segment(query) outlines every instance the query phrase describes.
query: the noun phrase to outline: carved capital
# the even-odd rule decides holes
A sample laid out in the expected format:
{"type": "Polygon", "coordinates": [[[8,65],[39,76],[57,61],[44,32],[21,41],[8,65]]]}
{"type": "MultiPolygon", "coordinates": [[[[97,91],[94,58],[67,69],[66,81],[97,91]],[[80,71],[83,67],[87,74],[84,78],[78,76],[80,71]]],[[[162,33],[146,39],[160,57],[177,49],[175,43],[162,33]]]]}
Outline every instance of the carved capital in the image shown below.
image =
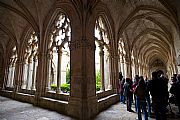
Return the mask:
{"type": "Polygon", "coordinates": [[[73,50],[85,48],[86,49],[95,50],[95,43],[94,42],[90,42],[86,39],[81,39],[83,40],[79,40],[71,41],[70,44],[70,50],[73,51],[73,50]]]}

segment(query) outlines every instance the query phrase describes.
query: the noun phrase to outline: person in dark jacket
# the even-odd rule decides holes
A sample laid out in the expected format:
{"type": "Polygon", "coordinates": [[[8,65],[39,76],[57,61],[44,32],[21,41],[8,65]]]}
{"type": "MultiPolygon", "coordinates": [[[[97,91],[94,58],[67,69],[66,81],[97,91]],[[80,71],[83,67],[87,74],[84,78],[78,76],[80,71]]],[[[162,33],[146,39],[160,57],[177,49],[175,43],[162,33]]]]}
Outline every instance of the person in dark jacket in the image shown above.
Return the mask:
{"type": "Polygon", "coordinates": [[[151,117],[152,117],[151,106],[151,102],[150,95],[148,87],[149,83],[149,81],[146,77],[145,81],[146,87],[146,96],[145,96],[147,104],[148,110],[148,116],[151,117]]]}
{"type": "Polygon", "coordinates": [[[153,72],[152,75],[152,79],[153,80],[149,81],[149,87],[148,85],[150,92],[150,93],[152,97],[152,106],[155,113],[156,119],[157,120],[167,120],[166,113],[166,98],[168,90],[168,87],[166,83],[162,78],[158,77],[159,76],[157,72],[153,72]]]}
{"type": "Polygon", "coordinates": [[[127,111],[131,112],[135,112],[131,109],[132,101],[132,94],[133,94],[132,90],[133,92],[132,88],[131,79],[130,78],[126,78],[126,83],[124,85],[124,96],[126,97],[127,105],[127,111]]]}
{"type": "Polygon", "coordinates": [[[148,120],[148,114],[146,108],[146,86],[145,82],[142,75],[141,77],[140,75],[140,79],[137,86],[136,87],[134,93],[136,97],[137,107],[138,116],[138,120],[142,120],[141,113],[141,108],[144,113],[144,119],[147,120],[148,120]]]}
{"type": "Polygon", "coordinates": [[[176,98],[176,102],[178,107],[179,112],[178,110],[178,114],[180,114],[180,74],[177,75],[177,80],[174,87],[174,94],[176,98]]]}

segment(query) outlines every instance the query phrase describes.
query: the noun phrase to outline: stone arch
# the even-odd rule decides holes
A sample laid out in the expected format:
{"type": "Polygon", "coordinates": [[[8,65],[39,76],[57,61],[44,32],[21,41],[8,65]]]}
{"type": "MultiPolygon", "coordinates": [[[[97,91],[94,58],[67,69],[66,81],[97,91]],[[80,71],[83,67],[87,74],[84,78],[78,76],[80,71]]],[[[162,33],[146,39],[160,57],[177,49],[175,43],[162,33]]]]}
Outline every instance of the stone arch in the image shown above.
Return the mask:
{"type": "MultiPolygon", "coordinates": [[[[165,11],[165,10],[154,7],[150,5],[142,5],[138,7],[134,10],[134,11],[130,13],[126,19],[122,24],[122,25],[123,26],[119,25],[120,27],[118,31],[118,35],[121,35],[124,30],[133,20],[133,18],[136,14],[137,13],[142,10],[147,10],[155,12],[160,14],[164,16],[172,22],[176,29],[177,28],[178,28],[176,23],[174,19],[170,17],[172,16],[171,15],[165,11]]],[[[143,16],[142,16],[140,17],[145,17],[143,16]]]]}
{"type": "Polygon", "coordinates": [[[18,43],[15,36],[7,27],[0,23],[0,28],[4,33],[8,35],[11,40],[12,40],[15,45],[18,45],[18,43]]]}
{"type": "Polygon", "coordinates": [[[51,9],[48,15],[47,15],[44,21],[43,26],[44,24],[43,28],[45,29],[44,33],[43,33],[45,37],[43,39],[42,46],[45,46],[44,51],[47,51],[48,47],[48,37],[50,36],[48,36],[50,32],[50,29],[54,21],[58,14],[62,12],[63,13],[66,15],[67,15],[71,22],[70,21],[71,27],[71,36],[72,34],[71,38],[72,42],[76,40],[81,36],[82,32],[80,27],[78,25],[82,24],[81,23],[80,16],[75,12],[77,8],[73,8],[75,7],[70,3],[64,3],[59,2],[52,10],[51,9]],[[76,30],[78,33],[79,34],[75,36],[74,33],[76,30]]]}
{"type": "Polygon", "coordinates": [[[150,44],[154,44],[158,45],[169,54],[170,54],[170,52],[168,44],[164,43],[158,39],[148,39],[145,43],[141,44],[138,50],[138,54],[139,56],[142,50],[143,52],[145,48],[150,44]],[[160,42],[160,43],[159,44],[159,42],[160,42]],[[168,52],[168,50],[169,50],[169,51],[168,52]]]}
{"type": "Polygon", "coordinates": [[[19,54],[24,55],[26,47],[27,47],[27,43],[29,39],[31,34],[33,31],[32,27],[31,26],[27,26],[26,29],[24,29],[23,33],[20,39],[21,42],[22,40],[22,43],[20,47],[20,51],[18,51],[19,54]]]}
{"type": "Polygon", "coordinates": [[[108,9],[106,5],[101,2],[98,2],[94,7],[91,12],[92,12],[91,16],[87,16],[87,23],[89,26],[93,26],[89,28],[88,26],[87,28],[88,34],[89,34],[93,33],[94,35],[94,29],[95,23],[98,17],[101,16],[102,16],[102,19],[103,17],[105,23],[106,23],[108,29],[108,33],[110,41],[109,41],[111,46],[114,46],[115,39],[115,35],[114,32],[115,34],[114,22],[111,15],[109,10],[108,9]]]}
{"type": "MultiPolygon", "coordinates": [[[[20,16],[26,20],[32,27],[36,32],[39,32],[39,28],[33,17],[30,15],[31,16],[27,16],[30,14],[27,15],[22,12],[21,11],[16,9],[17,8],[14,8],[11,6],[4,3],[0,2],[0,6],[9,10],[20,16]]],[[[24,9],[25,8],[24,5],[19,1],[15,1],[18,2],[18,3],[21,7],[22,5],[24,9]]]]}
{"type": "MultiPolygon", "coordinates": [[[[137,41],[138,41],[140,37],[146,34],[151,34],[152,33],[158,34],[156,33],[160,34],[160,35],[165,37],[167,39],[163,39],[170,45],[172,45],[172,44],[169,40],[165,33],[157,29],[147,28],[146,30],[141,32],[142,33],[138,33],[140,34],[136,36],[132,43],[132,49],[134,45],[137,41]]],[[[153,34],[153,35],[154,35],[155,34],[153,34]]]]}

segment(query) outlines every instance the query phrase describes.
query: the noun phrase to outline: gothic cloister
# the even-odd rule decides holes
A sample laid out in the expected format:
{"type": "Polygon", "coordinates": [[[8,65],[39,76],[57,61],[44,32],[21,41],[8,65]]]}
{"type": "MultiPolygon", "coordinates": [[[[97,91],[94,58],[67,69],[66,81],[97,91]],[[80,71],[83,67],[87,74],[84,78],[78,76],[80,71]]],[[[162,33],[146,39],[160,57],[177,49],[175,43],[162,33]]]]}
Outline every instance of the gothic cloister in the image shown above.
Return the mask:
{"type": "Polygon", "coordinates": [[[99,113],[119,101],[119,94],[118,89],[119,79],[118,81],[120,71],[126,79],[128,77],[133,79],[135,75],[141,75],[151,80],[151,73],[156,70],[160,70],[170,78],[174,74],[180,74],[180,2],[176,0],[88,0],[0,0],[0,92],[0,96],[5,96],[16,100],[30,103],[34,105],[53,110],[72,117],[85,120],[93,118],[99,113]]]}

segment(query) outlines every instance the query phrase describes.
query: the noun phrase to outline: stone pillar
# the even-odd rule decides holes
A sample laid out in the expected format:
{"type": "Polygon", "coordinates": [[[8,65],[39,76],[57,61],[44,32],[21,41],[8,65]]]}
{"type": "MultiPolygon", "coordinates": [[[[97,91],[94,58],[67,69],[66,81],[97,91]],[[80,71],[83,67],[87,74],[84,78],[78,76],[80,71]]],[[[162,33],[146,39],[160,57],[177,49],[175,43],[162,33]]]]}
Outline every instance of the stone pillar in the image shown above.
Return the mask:
{"type": "Polygon", "coordinates": [[[140,73],[139,74],[140,76],[143,75],[143,68],[142,64],[139,65],[140,69],[140,73]]]}
{"type": "Polygon", "coordinates": [[[100,72],[101,86],[101,90],[104,91],[105,91],[105,87],[104,74],[104,50],[103,52],[104,47],[102,46],[100,46],[100,53],[99,51],[100,59],[100,72]]]}
{"type": "Polygon", "coordinates": [[[32,71],[31,73],[32,65],[32,58],[29,58],[28,63],[28,64],[27,68],[28,66],[27,71],[27,78],[26,85],[26,89],[27,89],[31,88],[29,86],[31,82],[30,82],[32,79],[32,73],[31,75],[32,71]]]}
{"type": "Polygon", "coordinates": [[[119,77],[118,64],[118,53],[114,51],[114,57],[111,58],[113,58],[113,62],[114,66],[113,72],[110,73],[113,73],[114,77],[113,81],[112,88],[118,95],[119,91],[119,77]]]}
{"type": "Polygon", "coordinates": [[[11,70],[11,74],[10,85],[10,87],[14,87],[14,80],[15,76],[14,78],[15,73],[14,75],[15,71],[15,66],[17,65],[13,64],[11,68],[12,72],[11,70]]]}
{"type": "Polygon", "coordinates": [[[127,56],[125,57],[126,71],[126,79],[127,77],[130,78],[132,77],[132,73],[130,72],[132,72],[131,68],[132,70],[131,65],[131,59],[127,56]]]}
{"type": "Polygon", "coordinates": [[[125,72],[124,61],[123,54],[120,58],[121,66],[122,75],[125,77],[125,72]]]}
{"type": "Polygon", "coordinates": [[[1,58],[0,59],[0,91],[3,87],[3,79],[5,75],[5,73],[4,75],[5,69],[3,67],[4,63],[3,65],[4,62],[4,59],[2,54],[0,53],[1,58]]]}
{"type": "Polygon", "coordinates": [[[23,61],[20,56],[19,58],[18,56],[18,58],[16,62],[14,73],[14,83],[13,96],[11,97],[15,98],[16,94],[16,93],[21,89],[22,79],[23,74],[22,76],[23,70],[23,61]]]}
{"type": "Polygon", "coordinates": [[[70,63],[71,69],[70,67],[71,73],[71,88],[69,101],[69,105],[68,114],[79,119],[86,120],[88,120],[97,114],[98,110],[97,109],[97,104],[96,89],[95,70],[95,45],[94,41],[95,41],[92,37],[90,40],[83,38],[80,40],[71,41],[70,48],[71,55],[70,57],[71,61],[70,63]]]}
{"type": "Polygon", "coordinates": [[[121,64],[121,55],[119,54],[118,62],[118,66],[119,72],[123,73],[122,72],[121,67],[122,67],[121,64]]]}
{"type": "Polygon", "coordinates": [[[27,73],[28,67],[26,61],[27,60],[24,60],[23,67],[23,76],[21,89],[25,89],[26,87],[27,77],[27,73]]]}
{"type": "Polygon", "coordinates": [[[37,58],[35,57],[37,57],[36,55],[33,59],[33,68],[32,79],[32,83],[31,90],[35,90],[35,82],[36,78],[37,66],[37,58]]]}
{"type": "Polygon", "coordinates": [[[48,61],[47,65],[48,63],[47,68],[47,76],[46,87],[46,91],[49,91],[51,88],[50,84],[51,86],[51,64],[52,60],[51,62],[52,59],[50,51],[48,54],[48,61]]]}
{"type": "Polygon", "coordinates": [[[39,52],[38,55],[38,63],[36,75],[36,80],[35,87],[36,85],[35,89],[36,87],[35,98],[34,105],[38,105],[40,100],[40,97],[45,95],[46,89],[47,73],[47,60],[48,54],[43,52],[39,52]]]}
{"type": "Polygon", "coordinates": [[[4,61],[4,66],[3,64],[4,71],[4,75],[3,82],[2,85],[3,83],[3,88],[1,89],[6,89],[8,80],[9,69],[8,65],[8,61],[4,61]]]}
{"type": "Polygon", "coordinates": [[[137,60],[135,58],[134,62],[135,70],[135,75],[139,75],[139,65],[137,60]]]}
{"type": "Polygon", "coordinates": [[[62,50],[61,46],[59,46],[57,47],[58,57],[58,61],[57,65],[58,63],[57,72],[57,86],[56,93],[60,93],[61,91],[60,87],[61,85],[61,66],[62,62],[61,64],[62,55],[62,51],[61,48],[62,50]]]}

